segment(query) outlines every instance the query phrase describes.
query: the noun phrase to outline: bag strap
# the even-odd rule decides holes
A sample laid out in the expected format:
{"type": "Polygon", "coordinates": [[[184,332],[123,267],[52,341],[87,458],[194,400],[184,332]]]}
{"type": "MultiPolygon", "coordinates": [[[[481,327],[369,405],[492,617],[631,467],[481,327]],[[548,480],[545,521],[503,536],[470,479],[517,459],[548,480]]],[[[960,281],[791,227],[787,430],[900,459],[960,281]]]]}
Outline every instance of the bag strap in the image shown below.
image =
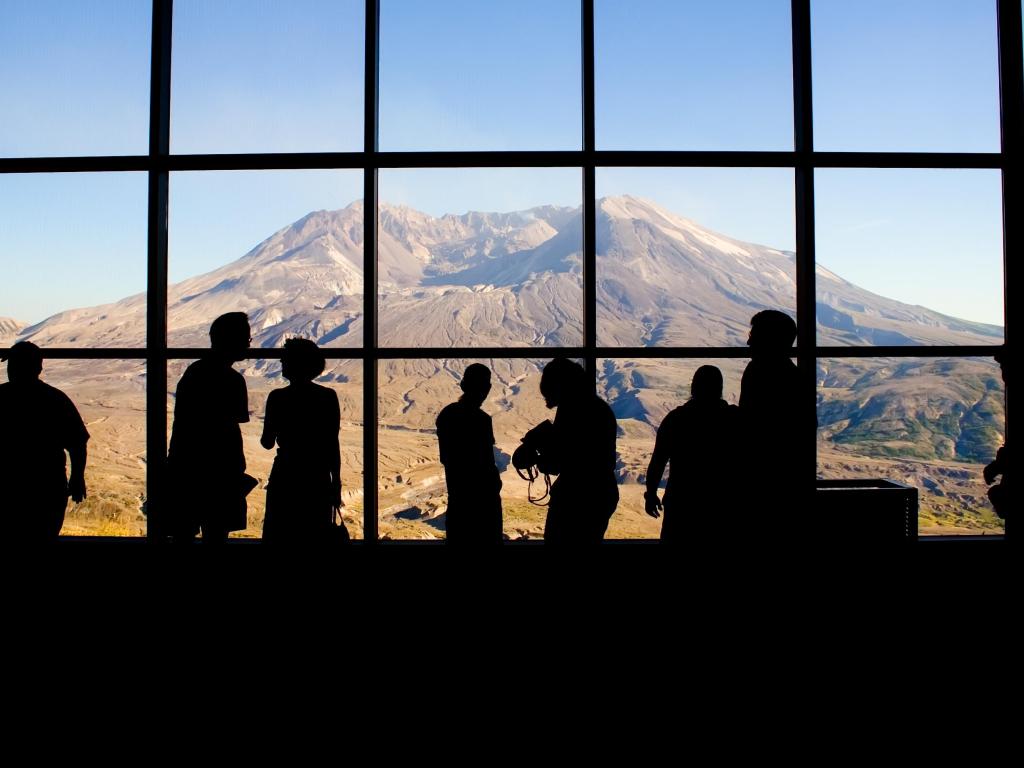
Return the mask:
{"type": "Polygon", "coordinates": [[[539,471],[533,466],[526,468],[525,472],[517,467],[516,470],[521,478],[528,481],[528,501],[536,506],[547,507],[550,503],[550,493],[551,485],[550,476],[544,472],[545,491],[541,496],[534,498],[532,492],[533,483],[539,476],[539,471]]]}

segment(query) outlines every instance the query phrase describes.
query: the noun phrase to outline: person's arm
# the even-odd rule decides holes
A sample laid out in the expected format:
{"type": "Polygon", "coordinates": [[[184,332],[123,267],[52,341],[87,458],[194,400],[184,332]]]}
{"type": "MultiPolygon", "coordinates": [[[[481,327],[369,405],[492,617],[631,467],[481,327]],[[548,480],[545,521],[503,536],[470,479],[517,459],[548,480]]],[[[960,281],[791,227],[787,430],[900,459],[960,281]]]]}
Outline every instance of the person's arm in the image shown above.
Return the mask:
{"type": "Polygon", "coordinates": [[[332,478],[332,504],[336,509],[342,507],[341,496],[341,477],[340,432],[340,407],[337,393],[333,390],[327,390],[330,394],[329,401],[331,410],[329,416],[329,438],[327,444],[329,465],[332,478]]]}
{"type": "Polygon", "coordinates": [[[443,409],[435,421],[436,435],[438,441],[439,459],[446,469],[452,458],[450,446],[449,425],[449,419],[447,409],[443,409]]]}
{"type": "Polygon", "coordinates": [[[248,392],[244,376],[236,371],[231,370],[236,374],[237,388],[237,398],[238,408],[237,419],[238,423],[248,423],[250,420],[250,415],[248,403],[248,392]]]}
{"type": "Polygon", "coordinates": [[[83,441],[71,447],[68,451],[71,461],[71,469],[69,481],[69,492],[72,499],[76,503],[80,503],[87,497],[87,493],[84,474],[87,461],[87,443],[83,441]]]}
{"type": "Polygon", "coordinates": [[[496,461],[494,461],[495,455],[495,450],[496,442],[493,431],[493,423],[490,416],[486,414],[486,419],[489,441],[491,448],[491,457],[493,462],[493,475],[495,483],[495,492],[500,492],[502,487],[502,483],[496,461]]]}
{"type": "Polygon", "coordinates": [[[278,433],[277,422],[276,390],[268,395],[264,417],[264,423],[262,435],[260,440],[261,444],[265,449],[272,450],[276,442],[278,433]]]}
{"type": "Polygon", "coordinates": [[[86,499],[85,471],[87,460],[87,442],[90,437],[81,416],[73,402],[65,393],[59,393],[61,401],[62,416],[61,443],[70,456],[70,476],[68,482],[68,493],[76,504],[86,499]]]}
{"type": "Polygon", "coordinates": [[[655,518],[660,516],[659,511],[662,507],[662,503],[657,494],[665,468],[668,462],[668,433],[671,426],[671,413],[663,421],[657,432],[655,445],[646,475],[645,510],[648,515],[655,518]]]}

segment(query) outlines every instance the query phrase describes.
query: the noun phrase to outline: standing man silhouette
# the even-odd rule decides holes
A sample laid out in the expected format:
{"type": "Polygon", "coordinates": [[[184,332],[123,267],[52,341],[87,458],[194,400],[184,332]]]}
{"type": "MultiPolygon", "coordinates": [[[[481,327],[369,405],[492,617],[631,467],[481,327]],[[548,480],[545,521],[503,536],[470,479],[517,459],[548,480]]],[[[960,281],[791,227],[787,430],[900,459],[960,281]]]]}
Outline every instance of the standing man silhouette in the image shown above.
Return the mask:
{"type": "Polygon", "coordinates": [[[244,377],[232,368],[233,363],[245,359],[251,338],[247,314],[240,312],[233,312],[216,317],[210,328],[211,352],[188,367],[177,385],[173,425],[168,456],[168,465],[172,502],[168,515],[172,533],[176,541],[190,541],[201,531],[204,542],[219,543],[226,541],[229,532],[246,528],[245,494],[253,487],[247,484],[246,466],[239,423],[249,422],[247,391],[244,377]]]}
{"type": "Polygon", "coordinates": [[[815,426],[804,416],[805,404],[801,402],[798,369],[790,356],[797,334],[796,322],[788,315],[776,310],[765,310],[753,315],[748,342],[752,357],[742,376],[739,407],[747,439],[747,456],[744,465],[749,467],[749,493],[745,501],[746,510],[738,530],[744,538],[767,534],[777,536],[800,529],[792,524],[796,515],[811,507],[812,479],[801,472],[801,456],[807,445],[812,444],[815,426]]]}
{"type": "Polygon", "coordinates": [[[596,394],[585,370],[578,364],[566,358],[556,358],[546,365],[542,373],[540,389],[547,407],[557,409],[554,421],[545,421],[529,431],[512,457],[512,464],[521,470],[534,466],[542,473],[559,475],[552,485],[544,533],[545,544],[596,544],[602,540],[620,497],[615,472],[617,423],[611,408],[596,394]]]}
{"type": "Polygon", "coordinates": [[[716,366],[705,365],[698,368],[691,381],[691,399],[665,416],[658,429],[655,446],[646,476],[645,512],[656,519],[664,508],[661,542],[676,543],[688,540],[698,542],[720,536],[731,528],[736,510],[735,456],[740,438],[738,408],[722,399],[723,376],[716,366]],[[662,503],[657,493],[666,465],[670,464],[670,475],[662,503]]]}
{"type": "Polygon", "coordinates": [[[502,485],[495,460],[493,447],[495,443],[491,417],[480,409],[491,388],[490,370],[482,364],[474,363],[466,368],[460,386],[464,393],[459,400],[446,406],[438,416],[436,423],[441,462],[444,466],[448,493],[448,505],[446,513],[446,541],[451,544],[500,544],[502,540],[502,511],[500,493],[502,485]]]}
{"type": "Polygon", "coordinates": [[[42,369],[42,353],[38,346],[30,342],[18,342],[11,347],[5,358],[8,363],[8,382],[0,385],[0,507],[4,512],[5,533],[13,541],[39,543],[55,541],[62,527],[69,496],[77,503],[86,498],[85,472],[89,434],[76,407],[65,393],[39,379],[42,369]],[[66,474],[65,450],[70,457],[71,467],[70,480],[66,474]]]}

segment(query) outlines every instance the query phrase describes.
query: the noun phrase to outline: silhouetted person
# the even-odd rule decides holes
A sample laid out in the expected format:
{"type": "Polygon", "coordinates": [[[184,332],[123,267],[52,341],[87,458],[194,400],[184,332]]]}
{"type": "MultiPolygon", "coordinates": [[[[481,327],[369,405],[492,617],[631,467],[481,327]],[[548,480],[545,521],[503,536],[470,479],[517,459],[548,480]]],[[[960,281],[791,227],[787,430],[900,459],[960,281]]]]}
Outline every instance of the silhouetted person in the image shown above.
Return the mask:
{"type": "Polygon", "coordinates": [[[340,408],[336,391],[313,382],[325,369],[325,356],[313,341],[303,339],[290,339],[285,342],[282,360],[282,375],[290,382],[288,386],[271,392],[267,400],[261,444],[267,449],[278,448],[268,483],[263,537],[264,541],[292,543],[327,541],[334,513],[341,508],[341,466],[339,442],[340,408]]]}
{"type": "Polygon", "coordinates": [[[63,524],[69,495],[76,503],[86,499],[85,472],[89,434],[76,407],[64,393],[39,379],[42,369],[42,352],[32,342],[17,342],[8,351],[8,383],[0,384],[0,506],[4,513],[3,522],[8,540],[38,543],[56,540],[63,524]],[[70,480],[66,474],[65,450],[71,459],[70,480]]]}
{"type": "Polygon", "coordinates": [[[246,525],[245,495],[250,491],[239,423],[249,422],[247,391],[244,377],[232,368],[233,363],[245,359],[251,338],[248,317],[240,311],[217,317],[210,327],[211,352],[187,368],[177,385],[173,425],[168,456],[168,467],[172,505],[167,511],[172,533],[177,541],[190,541],[201,531],[204,542],[219,543],[225,541],[230,531],[244,529],[246,525]]]}
{"type": "Polygon", "coordinates": [[[584,369],[576,363],[564,358],[556,358],[546,365],[542,374],[540,388],[548,408],[557,408],[554,422],[544,421],[528,433],[513,457],[513,463],[519,470],[535,465],[540,472],[558,476],[551,488],[544,533],[544,542],[558,544],[597,543],[602,540],[619,498],[615,473],[617,424],[611,408],[596,395],[584,369]]]}
{"type": "MultiPolygon", "coordinates": [[[[1008,444],[1004,444],[998,451],[995,460],[986,466],[983,473],[985,482],[991,486],[988,491],[988,496],[997,514],[1004,522],[1004,533],[1006,541],[1012,541],[1015,534],[1011,534],[1011,528],[1016,532],[1017,523],[1010,524],[1010,520],[1018,514],[1012,512],[1010,457],[1008,444]],[[995,483],[998,478],[999,482],[995,483]]],[[[1007,353],[1004,351],[996,355],[996,361],[1000,363],[1004,385],[1008,397],[1008,390],[1009,378],[1008,370],[1010,363],[1007,353]]]]}
{"type": "Polygon", "coordinates": [[[664,542],[679,542],[687,539],[694,540],[726,534],[734,523],[737,472],[736,461],[740,438],[738,408],[722,400],[723,380],[721,372],[716,366],[705,365],[698,368],[692,379],[690,400],[667,415],[658,428],[655,447],[646,475],[645,511],[657,519],[660,507],[665,509],[660,539],[664,542]],[[667,463],[671,464],[670,475],[662,504],[656,493],[667,463]]]}
{"type": "Polygon", "coordinates": [[[774,310],[765,310],[753,315],[748,342],[752,357],[742,376],[739,406],[747,441],[744,465],[747,471],[744,481],[749,492],[743,502],[745,507],[736,531],[742,535],[791,535],[801,527],[794,517],[809,508],[812,498],[811,480],[801,469],[802,457],[814,439],[813,426],[805,416],[806,409],[801,397],[798,370],[790,356],[797,333],[796,323],[788,314],[774,310]]]}
{"type": "Polygon", "coordinates": [[[502,486],[494,455],[495,442],[491,418],[481,407],[491,389],[490,372],[486,366],[475,362],[466,368],[460,386],[464,393],[459,400],[444,407],[436,421],[440,458],[444,466],[448,493],[448,505],[446,513],[446,541],[451,544],[497,544],[502,542],[502,512],[500,492],[502,486]]]}

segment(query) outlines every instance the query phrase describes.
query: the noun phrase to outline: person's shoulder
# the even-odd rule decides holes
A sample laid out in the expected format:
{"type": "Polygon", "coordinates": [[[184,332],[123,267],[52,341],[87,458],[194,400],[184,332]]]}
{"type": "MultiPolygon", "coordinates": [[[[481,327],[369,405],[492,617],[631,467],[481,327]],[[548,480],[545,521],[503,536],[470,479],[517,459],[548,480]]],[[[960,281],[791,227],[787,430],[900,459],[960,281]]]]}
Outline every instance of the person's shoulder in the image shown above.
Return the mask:
{"type": "Polygon", "coordinates": [[[592,415],[603,422],[604,427],[613,428],[618,429],[617,421],[613,410],[609,404],[601,397],[595,395],[592,415]]]}
{"type": "Polygon", "coordinates": [[[333,417],[340,414],[340,400],[337,391],[330,387],[313,383],[313,391],[319,408],[329,412],[329,416],[333,417]]]}
{"type": "Polygon", "coordinates": [[[210,371],[208,362],[205,358],[201,358],[189,364],[183,372],[178,383],[179,387],[183,385],[187,387],[194,383],[198,384],[210,378],[210,371]]]}
{"type": "Polygon", "coordinates": [[[693,408],[689,406],[692,401],[687,401],[687,402],[675,407],[668,412],[662,421],[662,426],[668,425],[670,426],[674,423],[684,418],[693,408]]]}
{"type": "Polygon", "coordinates": [[[461,410],[461,404],[458,400],[445,406],[439,413],[437,417],[437,422],[452,420],[459,417],[461,410]]]}
{"type": "Polygon", "coordinates": [[[73,403],[70,397],[60,389],[41,380],[38,383],[38,390],[44,397],[62,404],[69,404],[73,406],[73,403]]]}
{"type": "Polygon", "coordinates": [[[312,384],[312,391],[314,392],[314,396],[324,400],[338,399],[336,390],[330,387],[315,383],[312,384]]]}
{"type": "Polygon", "coordinates": [[[204,357],[201,357],[188,365],[182,375],[182,378],[200,376],[208,372],[210,367],[208,358],[204,357]]]}

